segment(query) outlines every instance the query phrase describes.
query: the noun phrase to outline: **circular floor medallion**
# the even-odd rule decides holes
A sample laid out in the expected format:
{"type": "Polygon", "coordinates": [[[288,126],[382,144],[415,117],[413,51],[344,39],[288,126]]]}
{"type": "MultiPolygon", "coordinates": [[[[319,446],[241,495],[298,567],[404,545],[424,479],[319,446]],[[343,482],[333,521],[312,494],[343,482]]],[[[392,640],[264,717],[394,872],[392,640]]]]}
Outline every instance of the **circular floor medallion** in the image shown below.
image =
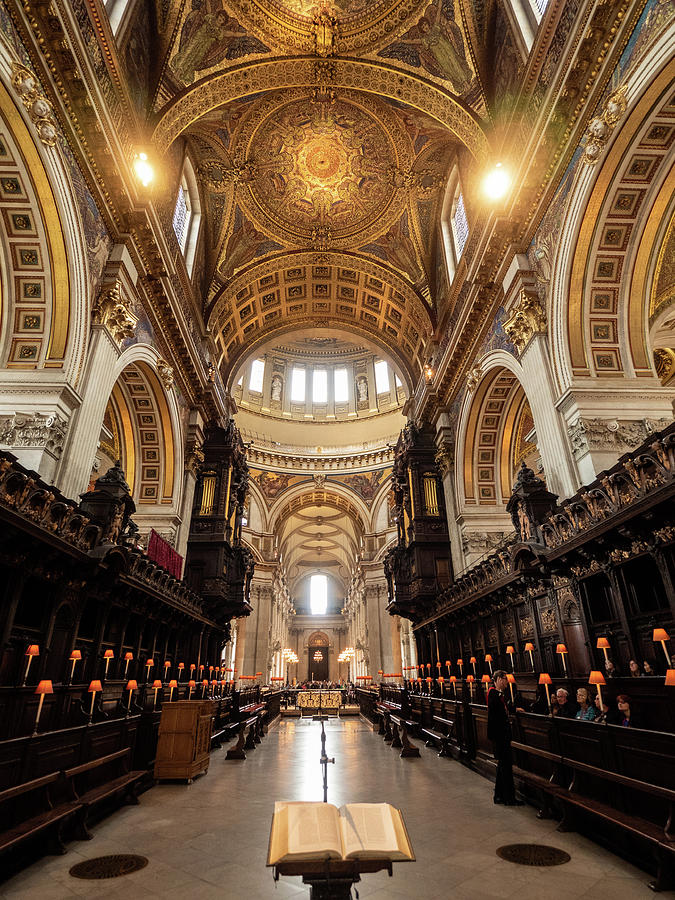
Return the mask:
{"type": "Polygon", "coordinates": [[[83,861],[74,866],[69,870],[69,874],[74,877],[84,879],[103,879],[114,878],[129,874],[142,869],[148,864],[148,859],[142,856],[129,854],[117,854],[106,856],[98,857],[83,861]]]}
{"type": "Polygon", "coordinates": [[[535,844],[509,844],[496,849],[497,855],[503,859],[521,865],[530,866],[547,867],[559,865],[569,862],[571,858],[567,852],[551,846],[535,844]]]}

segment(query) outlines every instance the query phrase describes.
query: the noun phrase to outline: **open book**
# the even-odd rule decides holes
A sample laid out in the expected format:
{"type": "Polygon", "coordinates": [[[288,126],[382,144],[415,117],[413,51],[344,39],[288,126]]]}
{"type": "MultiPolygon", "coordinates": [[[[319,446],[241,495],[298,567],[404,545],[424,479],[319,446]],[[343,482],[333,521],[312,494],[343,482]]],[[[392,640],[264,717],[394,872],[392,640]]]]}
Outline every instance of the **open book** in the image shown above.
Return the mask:
{"type": "Polygon", "coordinates": [[[333,805],[320,802],[276,802],[270,838],[268,866],[282,862],[329,859],[362,859],[415,860],[414,854],[408,838],[400,811],[386,803],[347,804],[339,809],[333,805]]]}

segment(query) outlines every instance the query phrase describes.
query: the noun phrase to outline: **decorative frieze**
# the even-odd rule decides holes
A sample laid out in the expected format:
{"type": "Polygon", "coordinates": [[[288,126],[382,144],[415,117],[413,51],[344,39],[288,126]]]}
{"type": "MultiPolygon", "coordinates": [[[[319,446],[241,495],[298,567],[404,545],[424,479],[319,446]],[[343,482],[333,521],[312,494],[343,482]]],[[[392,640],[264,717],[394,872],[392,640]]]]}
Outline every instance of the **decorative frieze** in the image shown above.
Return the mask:
{"type": "Polygon", "coordinates": [[[669,423],[668,419],[653,420],[649,419],[637,420],[622,420],[581,417],[567,429],[574,455],[578,458],[591,451],[611,451],[620,454],[637,446],[653,434],[666,427],[669,423]]]}
{"type": "Polygon", "coordinates": [[[12,83],[30,116],[40,140],[45,146],[51,147],[55,146],[57,139],[57,131],[51,104],[41,90],[36,77],[31,71],[15,61],[12,65],[12,83]]]}
{"type": "Polygon", "coordinates": [[[616,125],[626,111],[627,105],[625,87],[622,87],[607,98],[604,104],[602,113],[590,121],[588,126],[586,143],[582,160],[589,165],[594,165],[598,160],[616,125]]]}
{"type": "Polygon", "coordinates": [[[46,451],[56,458],[60,457],[64,446],[68,423],[57,414],[23,413],[17,413],[10,416],[0,416],[0,445],[13,448],[22,448],[41,449],[46,451]]]}
{"type": "Polygon", "coordinates": [[[157,368],[160,379],[164,387],[168,391],[174,385],[174,370],[165,360],[161,359],[157,363],[157,368]]]}

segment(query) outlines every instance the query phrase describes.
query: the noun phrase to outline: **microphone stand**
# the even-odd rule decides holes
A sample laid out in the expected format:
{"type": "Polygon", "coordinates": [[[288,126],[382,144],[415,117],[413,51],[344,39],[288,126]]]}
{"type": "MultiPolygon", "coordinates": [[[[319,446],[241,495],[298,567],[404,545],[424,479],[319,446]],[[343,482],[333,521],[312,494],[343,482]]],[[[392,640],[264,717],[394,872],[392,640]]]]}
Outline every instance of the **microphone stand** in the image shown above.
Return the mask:
{"type": "Polygon", "coordinates": [[[328,758],[326,754],[326,736],[324,726],[325,717],[320,717],[321,725],[321,754],[320,763],[323,768],[323,802],[327,803],[328,782],[327,779],[327,767],[328,763],[335,764],[335,758],[328,758]]]}

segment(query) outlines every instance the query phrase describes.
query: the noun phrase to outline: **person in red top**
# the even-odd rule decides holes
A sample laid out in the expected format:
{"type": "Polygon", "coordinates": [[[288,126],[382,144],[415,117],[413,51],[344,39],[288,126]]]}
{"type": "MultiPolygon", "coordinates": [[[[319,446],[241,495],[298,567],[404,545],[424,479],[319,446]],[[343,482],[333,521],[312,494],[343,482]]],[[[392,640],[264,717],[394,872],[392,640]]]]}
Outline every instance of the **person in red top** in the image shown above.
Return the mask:
{"type": "Polygon", "coordinates": [[[505,670],[497,670],[493,676],[494,687],[489,689],[487,701],[488,714],[487,725],[487,738],[493,742],[494,754],[498,762],[494,794],[494,803],[510,806],[523,805],[523,801],[516,800],[512,770],[511,731],[510,721],[504,692],[509,684],[505,670]]]}

